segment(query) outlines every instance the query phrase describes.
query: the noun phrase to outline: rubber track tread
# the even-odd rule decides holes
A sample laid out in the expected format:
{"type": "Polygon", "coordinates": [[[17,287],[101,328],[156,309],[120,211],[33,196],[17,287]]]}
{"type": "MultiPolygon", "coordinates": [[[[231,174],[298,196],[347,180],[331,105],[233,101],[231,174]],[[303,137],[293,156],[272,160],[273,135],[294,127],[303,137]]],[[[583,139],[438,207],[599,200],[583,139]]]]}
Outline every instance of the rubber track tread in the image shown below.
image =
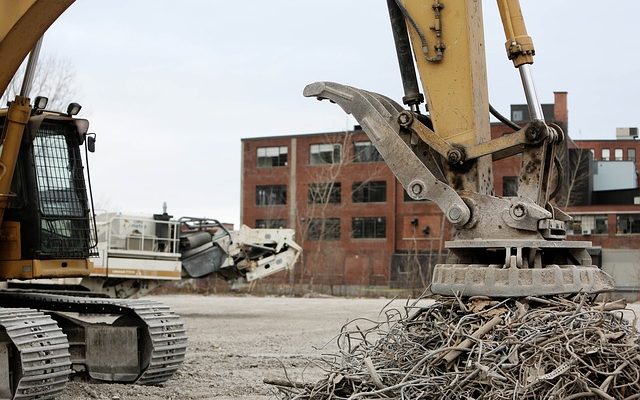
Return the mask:
{"type": "Polygon", "coordinates": [[[165,382],[173,375],[185,358],[187,343],[187,338],[183,323],[179,316],[171,311],[167,305],[155,301],[134,299],[115,299],[80,297],[39,293],[33,293],[5,290],[1,290],[0,295],[0,304],[22,305],[46,310],[57,311],[135,315],[146,324],[146,332],[150,340],[151,351],[147,360],[142,360],[141,365],[146,366],[135,383],[143,385],[156,385],[165,382]]]}
{"type": "Polygon", "coordinates": [[[13,399],[35,400],[52,399],[60,395],[69,376],[72,372],[68,341],[62,330],[52,318],[39,311],[23,308],[0,308],[0,324],[17,350],[18,356],[20,360],[22,373],[14,390],[13,399]]]}
{"type": "Polygon", "coordinates": [[[131,306],[137,312],[138,301],[142,312],[136,314],[149,326],[148,330],[151,337],[153,350],[150,356],[148,366],[136,383],[145,385],[162,383],[169,379],[178,369],[184,360],[187,346],[187,338],[184,325],[178,315],[174,314],[166,305],[145,300],[125,300],[128,302],[137,303],[131,306]]]}

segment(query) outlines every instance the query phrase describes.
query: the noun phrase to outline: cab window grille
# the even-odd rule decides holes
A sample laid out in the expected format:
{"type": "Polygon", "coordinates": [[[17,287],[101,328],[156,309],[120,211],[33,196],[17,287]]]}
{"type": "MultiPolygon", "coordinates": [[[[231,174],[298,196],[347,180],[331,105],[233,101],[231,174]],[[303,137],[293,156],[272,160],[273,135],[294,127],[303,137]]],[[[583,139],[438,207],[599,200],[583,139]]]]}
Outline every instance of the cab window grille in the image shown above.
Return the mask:
{"type": "Polygon", "coordinates": [[[95,236],[90,223],[90,215],[78,137],[73,128],[63,125],[44,122],[33,141],[33,155],[35,170],[39,210],[41,217],[41,256],[56,258],[83,258],[94,254],[95,244],[93,240],[95,236]]]}

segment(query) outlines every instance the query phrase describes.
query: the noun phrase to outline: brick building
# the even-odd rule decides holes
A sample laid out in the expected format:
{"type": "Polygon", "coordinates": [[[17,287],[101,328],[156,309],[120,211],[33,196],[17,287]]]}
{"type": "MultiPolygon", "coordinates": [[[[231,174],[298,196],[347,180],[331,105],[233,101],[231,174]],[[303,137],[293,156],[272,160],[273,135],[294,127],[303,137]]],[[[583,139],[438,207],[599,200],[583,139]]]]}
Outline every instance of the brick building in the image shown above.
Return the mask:
{"type": "MultiPolygon", "coordinates": [[[[273,283],[297,283],[319,285],[336,294],[349,294],[352,287],[423,288],[429,283],[432,265],[442,256],[445,241],[451,237],[451,228],[436,205],[426,201],[413,201],[406,194],[365,134],[357,127],[352,131],[242,139],[242,192],[241,223],[255,227],[288,227],[296,229],[296,239],[304,248],[304,255],[292,274],[277,274],[269,281],[273,283]]],[[[619,140],[611,141],[600,140],[576,142],[567,152],[566,169],[581,173],[568,176],[573,179],[571,195],[563,198],[571,214],[577,216],[572,228],[573,239],[590,240],[606,249],[640,249],[640,205],[634,204],[634,199],[640,202],[636,172],[640,166],[635,156],[640,141],[620,135],[619,140]],[[611,184],[610,175],[632,177],[611,184]]],[[[520,164],[519,156],[494,162],[496,195],[515,195],[520,164]]],[[[568,128],[567,92],[555,92],[553,104],[543,104],[545,119],[559,125],[566,132],[568,128]]],[[[512,105],[510,118],[516,123],[523,124],[529,119],[526,105],[512,105]]],[[[513,131],[501,123],[491,123],[491,131],[494,138],[513,131]]],[[[596,249],[596,261],[607,261],[607,257],[596,249]]],[[[626,262],[637,256],[624,253],[626,262]]]]}
{"type": "MultiPolygon", "coordinates": [[[[242,223],[257,227],[290,227],[296,229],[296,239],[304,248],[302,263],[295,270],[294,282],[329,285],[388,286],[392,280],[390,262],[395,252],[433,250],[437,252],[442,246],[444,230],[442,214],[436,206],[427,202],[418,202],[407,199],[402,188],[363,132],[357,129],[349,132],[342,132],[248,139],[243,139],[242,223]]],[[[282,275],[279,279],[293,279],[282,275]]]]}
{"type": "Polygon", "coordinates": [[[588,176],[583,185],[589,187],[578,194],[578,204],[569,205],[566,210],[573,216],[574,221],[570,229],[571,239],[590,240],[595,248],[594,253],[599,264],[614,277],[618,291],[631,299],[637,300],[637,292],[640,288],[640,192],[638,182],[638,171],[640,171],[640,161],[636,156],[640,150],[640,142],[637,138],[637,128],[632,128],[627,130],[618,129],[616,140],[591,140],[577,141],[578,145],[589,161],[580,176],[588,176]],[[580,197],[586,197],[586,201],[581,201],[580,197]]]}

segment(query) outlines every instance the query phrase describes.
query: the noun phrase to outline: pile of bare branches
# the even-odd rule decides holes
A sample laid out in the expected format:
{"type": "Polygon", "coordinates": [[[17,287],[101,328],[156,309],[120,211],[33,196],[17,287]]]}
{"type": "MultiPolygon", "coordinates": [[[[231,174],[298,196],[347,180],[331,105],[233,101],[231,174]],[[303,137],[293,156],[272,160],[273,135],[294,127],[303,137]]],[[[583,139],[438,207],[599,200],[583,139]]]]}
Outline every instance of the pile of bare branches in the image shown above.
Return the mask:
{"type": "Polygon", "coordinates": [[[465,300],[454,298],[441,299],[431,306],[421,308],[407,306],[402,310],[385,310],[386,320],[365,329],[358,327],[362,320],[352,321],[344,327],[338,338],[339,352],[325,359],[326,378],[312,384],[287,381],[267,382],[277,386],[282,399],[490,399],[640,399],[640,339],[635,327],[622,317],[624,305],[618,302],[598,304],[585,294],[569,298],[555,297],[494,300],[479,298],[465,300]]]}

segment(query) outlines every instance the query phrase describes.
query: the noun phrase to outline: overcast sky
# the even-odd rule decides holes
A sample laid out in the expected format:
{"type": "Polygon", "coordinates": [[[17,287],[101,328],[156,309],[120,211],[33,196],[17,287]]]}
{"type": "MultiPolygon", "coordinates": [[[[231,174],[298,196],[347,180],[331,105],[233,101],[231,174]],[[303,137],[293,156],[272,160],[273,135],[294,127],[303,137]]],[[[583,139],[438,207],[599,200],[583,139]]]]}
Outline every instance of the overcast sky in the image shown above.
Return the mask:
{"type": "MultiPolygon", "coordinates": [[[[91,120],[91,131],[98,134],[97,151],[90,160],[96,206],[122,212],[159,212],[163,201],[168,202],[169,212],[177,216],[207,216],[238,224],[240,205],[240,138],[348,130],[355,124],[335,105],[301,97],[305,84],[319,80],[335,81],[385,94],[400,102],[402,89],[384,0],[166,1],[162,0],[118,1],[78,0],[54,25],[45,36],[42,53],[68,60],[76,71],[77,99],[84,107],[80,115],[91,120]]],[[[640,88],[637,19],[640,14],[640,2],[633,0],[606,2],[591,0],[521,0],[528,28],[537,49],[534,77],[542,103],[553,102],[553,91],[569,91],[569,131],[573,138],[615,138],[615,127],[640,126],[640,88]]],[[[505,56],[503,36],[495,1],[484,1],[485,33],[491,103],[508,116],[509,104],[525,102],[517,72],[505,56]]]]}

